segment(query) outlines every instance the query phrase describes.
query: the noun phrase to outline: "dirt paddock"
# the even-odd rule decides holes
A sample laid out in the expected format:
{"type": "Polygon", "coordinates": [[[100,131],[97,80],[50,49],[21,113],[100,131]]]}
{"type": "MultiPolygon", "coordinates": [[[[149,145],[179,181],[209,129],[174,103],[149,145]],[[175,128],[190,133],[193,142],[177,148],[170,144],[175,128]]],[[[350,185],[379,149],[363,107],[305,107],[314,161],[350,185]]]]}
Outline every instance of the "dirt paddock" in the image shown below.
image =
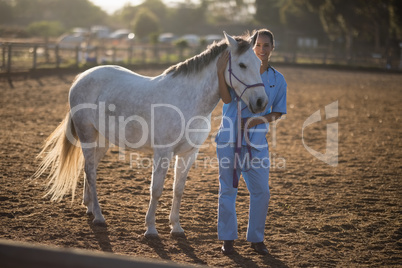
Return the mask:
{"type": "MultiPolygon", "coordinates": [[[[217,240],[216,228],[218,191],[217,165],[213,137],[218,127],[221,104],[212,113],[212,131],[189,174],[181,206],[181,222],[186,234],[185,238],[170,237],[168,219],[171,204],[173,171],[169,171],[157,212],[157,225],[160,235],[159,239],[147,239],[143,236],[145,215],[148,205],[151,168],[147,161],[151,156],[127,150],[125,160],[120,160],[117,147],[110,150],[98,168],[98,195],[107,223],[106,227],[94,226],[81,203],[82,181],[79,185],[75,201],[71,205],[70,196],[59,203],[53,203],[42,196],[45,192],[45,178],[30,180],[38,164],[36,157],[44,140],[63,118],[67,109],[68,90],[74,75],[50,76],[13,82],[15,87],[11,89],[6,81],[0,81],[0,141],[0,238],[18,241],[31,242],[60,247],[68,247],[111,252],[117,254],[171,261],[183,264],[201,264],[210,266],[243,267],[400,267],[402,261],[402,75],[369,72],[280,67],[288,83],[288,114],[268,136],[271,155],[271,169],[270,178],[271,196],[269,212],[266,224],[265,241],[270,253],[264,257],[254,253],[245,239],[248,213],[248,194],[244,182],[240,182],[237,204],[239,228],[239,238],[235,244],[237,252],[234,256],[223,256],[220,251],[221,242],[217,240]],[[338,129],[338,166],[332,166],[313,156],[306,148],[322,153],[326,153],[327,129],[330,125],[338,129]],[[321,120],[303,128],[303,124],[315,111],[320,111],[321,120]],[[325,107],[337,102],[338,113],[330,118],[326,117],[325,107]]],[[[163,70],[134,70],[145,75],[157,75],[163,70]]]]}

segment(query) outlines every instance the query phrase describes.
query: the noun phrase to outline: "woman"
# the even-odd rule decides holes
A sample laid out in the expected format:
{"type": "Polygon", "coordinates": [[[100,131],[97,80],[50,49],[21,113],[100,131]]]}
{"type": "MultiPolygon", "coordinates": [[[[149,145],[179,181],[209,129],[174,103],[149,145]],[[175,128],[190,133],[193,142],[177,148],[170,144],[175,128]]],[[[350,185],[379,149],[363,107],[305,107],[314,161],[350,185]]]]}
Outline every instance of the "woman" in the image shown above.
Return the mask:
{"type": "Polygon", "coordinates": [[[245,104],[241,100],[241,117],[243,129],[240,135],[244,134],[242,140],[242,147],[238,153],[237,167],[235,167],[235,143],[237,132],[237,100],[234,91],[226,85],[224,74],[229,58],[228,53],[222,55],[217,62],[217,70],[219,81],[219,92],[224,103],[223,110],[223,116],[220,128],[216,137],[217,147],[217,154],[219,161],[219,181],[220,185],[219,194],[218,219],[218,238],[223,241],[222,251],[225,255],[234,253],[234,240],[238,238],[237,229],[237,221],[235,204],[237,189],[233,187],[234,174],[236,179],[242,174],[250,194],[250,200],[249,219],[247,231],[247,240],[251,242],[251,246],[258,254],[267,255],[268,251],[264,243],[264,233],[270,195],[268,182],[270,166],[268,144],[266,139],[269,123],[278,119],[287,112],[286,107],[286,95],[287,85],[283,75],[269,65],[270,55],[274,49],[274,38],[272,32],[266,29],[262,29],[252,33],[251,42],[254,52],[261,61],[260,72],[269,101],[266,110],[258,115],[250,112],[245,104]]]}

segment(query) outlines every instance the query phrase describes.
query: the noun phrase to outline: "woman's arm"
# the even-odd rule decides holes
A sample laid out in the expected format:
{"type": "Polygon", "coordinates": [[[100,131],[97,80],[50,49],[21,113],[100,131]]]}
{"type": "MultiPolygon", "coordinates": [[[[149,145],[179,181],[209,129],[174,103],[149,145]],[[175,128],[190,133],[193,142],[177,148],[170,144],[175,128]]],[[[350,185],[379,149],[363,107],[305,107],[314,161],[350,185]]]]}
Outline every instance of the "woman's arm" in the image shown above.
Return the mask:
{"type": "Polygon", "coordinates": [[[247,122],[245,122],[245,127],[250,128],[251,128],[257,125],[262,124],[269,123],[275,121],[281,117],[282,115],[282,113],[278,112],[272,112],[268,114],[263,116],[256,117],[252,117],[248,118],[247,122]]]}
{"type": "Polygon", "coordinates": [[[225,50],[219,58],[216,65],[217,67],[217,71],[219,87],[219,94],[222,100],[225,104],[230,103],[232,99],[227,86],[224,73],[229,59],[229,52],[225,50]]]}
{"type": "Polygon", "coordinates": [[[282,74],[278,73],[277,80],[278,84],[277,82],[278,93],[277,93],[272,105],[272,112],[266,115],[258,117],[252,117],[247,120],[246,125],[247,128],[251,128],[259,124],[263,124],[273,122],[281,118],[281,116],[287,112],[286,107],[287,85],[287,84],[282,74]]]}

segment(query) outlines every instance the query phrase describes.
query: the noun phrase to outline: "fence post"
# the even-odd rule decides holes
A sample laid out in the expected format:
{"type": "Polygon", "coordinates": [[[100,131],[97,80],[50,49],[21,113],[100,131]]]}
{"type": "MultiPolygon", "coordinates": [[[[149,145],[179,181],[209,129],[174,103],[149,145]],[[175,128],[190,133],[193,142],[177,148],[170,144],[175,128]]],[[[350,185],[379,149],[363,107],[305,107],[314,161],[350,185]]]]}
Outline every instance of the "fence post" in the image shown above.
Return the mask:
{"type": "Polygon", "coordinates": [[[115,63],[116,61],[116,50],[117,52],[116,47],[113,47],[112,50],[113,51],[112,58],[112,63],[115,63]]]}
{"type": "Polygon", "coordinates": [[[146,62],[146,48],[143,44],[141,47],[142,57],[142,63],[145,64],[146,62]]]}
{"type": "Polygon", "coordinates": [[[293,53],[292,63],[297,63],[297,53],[296,48],[293,53]]]}
{"type": "Polygon", "coordinates": [[[133,49],[133,47],[131,44],[128,48],[128,64],[132,64],[133,49]]]}
{"type": "Polygon", "coordinates": [[[3,42],[1,45],[2,51],[2,62],[1,69],[5,69],[6,67],[6,46],[3,42]]]}
{"type": "Polygon", "coordinates": [[[38,45],[35,45],[33,49],[33,64],[32,69],[35,70],[37,66],[37,51],[38,45]]]}
{"type": "Polygon", "coordinates": [[[400,51],[400,56],[399,69],[402,69],[402,42],[399,43],[400,51]]]}
{"type": "Polygon", "coordinates": [[[95,48],[94,46],[95,56],[95,63],[98,64],[99,64],[99,48],[97,45],[95,48]]]}
{"type": "Polygon", "coordinates": [[[56,44],[55,49],[56,65],[57,70],[60,66],[60,61],[59,50],[59,46],[60,45],[56,44]]]}
{"type": "Polygon", "coordinates": [[[76,46],[75,51],[76,65],[77,68],[79,65],[80,58],[79,53],[80,53],[79,48],[79,46],[76,46]]]}
{"type": "Polygon", "coordinates": [[[8,44],[8,49],[7,53],[8,51],[7,67],[7,73],[11,73],[12,61],[12,44],[8,44]]]}
{"type": "Polygon", "coordinates": [[[168,52],[168,62],[169,64],[175,61],[177,59],[174,59],[174,55],[176,54],[175,51],[176,50],[172,47],[168,47],[167,54],[168,52]]]}
{"type": "Polygon", "coordinates": [[[160,60],[159,55],[159,51],[158,44],[154,44],[153,47],[153,55],[154,53],[153,57],[155,61],[156,59],[156,62],[159,62],[160,60]]]}

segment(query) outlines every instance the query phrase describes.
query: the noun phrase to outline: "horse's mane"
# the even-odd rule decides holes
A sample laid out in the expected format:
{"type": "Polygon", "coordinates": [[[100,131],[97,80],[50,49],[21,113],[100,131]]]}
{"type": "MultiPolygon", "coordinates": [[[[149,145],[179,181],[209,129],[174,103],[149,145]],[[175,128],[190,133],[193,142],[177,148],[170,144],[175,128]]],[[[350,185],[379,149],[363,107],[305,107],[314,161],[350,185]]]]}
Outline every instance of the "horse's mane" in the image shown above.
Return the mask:
{"type": "MultiPolygon", "coordinates": [[[[224,39],[217,43],[215,42],[206,48],[207,49],[198,55],[188,59],[185,61],[172,66],[165,70],[164,74],[172,73],[173,77],[180,75],[186,75],[200,72],[202,70],[214,60],[219,54],[225,50],[228,46],[224,39]]],[[[251,46],[249,36],[247,35],[233,37],[238,42],[238,47],[236,51],[237,54],[240,55],[246,52],[251,46]]]]}

